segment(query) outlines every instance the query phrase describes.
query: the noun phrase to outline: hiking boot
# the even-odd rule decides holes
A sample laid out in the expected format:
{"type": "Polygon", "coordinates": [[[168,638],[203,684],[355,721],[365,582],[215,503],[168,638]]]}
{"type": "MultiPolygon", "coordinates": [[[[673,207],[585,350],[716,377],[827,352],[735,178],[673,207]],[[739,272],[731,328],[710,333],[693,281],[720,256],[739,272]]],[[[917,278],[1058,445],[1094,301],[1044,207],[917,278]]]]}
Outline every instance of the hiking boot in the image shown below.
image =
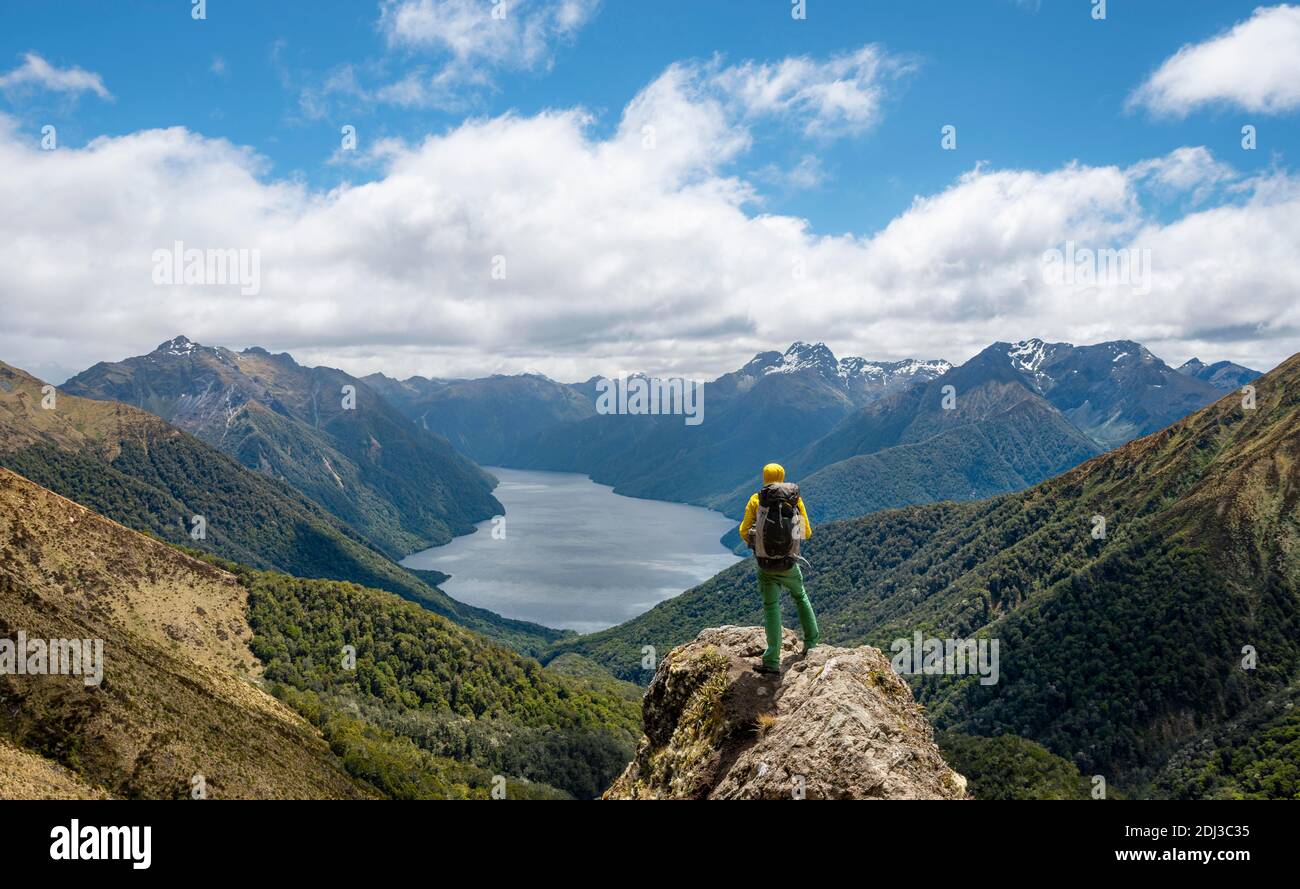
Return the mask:
{"type": "Polygon", "coordinates": [[[779,666],[772,666],[760,661],[760,664],[754,665],[752,669],[759,674],[770,674],[779,675],[781,671],[779,666]]]}
{"type": "Polygon", "coordinates": [[[802,650],[802,654],[806,655],[810,650],[818,645],[820,641],[820,634],[804,641],[804,645],[802,650]]]}

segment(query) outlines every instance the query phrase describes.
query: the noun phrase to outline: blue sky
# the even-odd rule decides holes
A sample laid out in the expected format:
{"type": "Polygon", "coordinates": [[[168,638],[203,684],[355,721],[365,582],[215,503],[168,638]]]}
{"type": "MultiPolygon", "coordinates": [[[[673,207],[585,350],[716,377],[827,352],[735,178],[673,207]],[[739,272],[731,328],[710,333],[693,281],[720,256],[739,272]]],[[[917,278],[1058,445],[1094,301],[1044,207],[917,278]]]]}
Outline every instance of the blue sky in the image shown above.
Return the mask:
{"type": "Polygon", "coordinates": [[[455,126],[465,117],[581,106],[596,115],[596,128],[612,128],[627,101],[672,62],[686,59],[771,60],[791,55],[824,56],[874,42],[914,59],[916,67],[885,106],[886,125],[854,139],[810,140],[780,125],[766,127],[739,168],[750,175],[771,165],[790,168],[808,154],[818,157],[827,181],[810,189],[768,188],[764,209],[804,216],[821,232],[870,232],[905,208],[914,195],[936,192],[980,159],[1002,166],[1046,169],[1076,158],[1091,164],[1127,164],[1194,143],[1228,155],[1245,171],[1273,163],[1297,142],[1297,119],[1258,119],[1264,149],[1250,156],[1238,150],[1241,123],[1258,118],[1221,107],[1172,121],[1125,109],[1126,96],[1170,54],[1249,16],[1257,2],[1111,2],[1104,21],[1093,21],[1088,0],[1034,3],[1009,0],[889,3],[812,0],[806,20],[793,20],[786,0],[735,0],[605,4],[573,40],[558,43],[551,66],[495,76],[491,87],[469,91],[464,109],[447,110],[345,102],[321,116],[304,112],[301,96],[342,66],[373,67],[376,85],[410,67],[437,63],[415,52],[388,53],[373,5],[337,0],[304,4],[211,0],[204,21],[194,21],[186,1],[117,3],[109,15],[100,3],[23,4],[6,12],[0,59],[17,64],[23,52],[38,51],[52,64],[81,67],[101,74],[115,101],[70,103],[57,97],[19,107],[34,139],[41,125],[53,120],[68,141],[175,125],[251,147],[271,161],[270,174],[328,186],[368,174],[330,164],[343,123],[355,125],[362,140],[397,136],[412,142],[455,126]],[[938,130],[947,123],[958,127],[958,151],[941,151],[938,130]]]}
{"type": "MultiPolygon", "coordinates": [[[[276,3],[209,0],[205,20],[195,21],[187,0],[163,2],[9,4],[0,33],[0,105],[16,145],[36,145],[44,124],[56,125],[61,148],[89,159],[91,141],[184,127],[192,151],[212,151],[219,140],[248,151],[244,168],[262,189],[296,188],[299,215],[336,189],[386,183],[395,156],[487,120],[539,121],[548,111],[580,109],[590,115],[577,129],[591,147],[616,140],[624,110],[676,63],[692,71],[684,95],[725,105],[723,128],[747,143],[741,150],[718,143],[715,162],[698,165],[669,188],[675,197],[706,178],[713,188],[743,182],[743,196],[726,198],[752,220],[765,215],[796,221],[811,250],[845,233],[863,242],[907,214],[915,199],[938,197],[978,170],[1056,174],[1076,163],[1089,170],[1125,170],[1190,147],[1232,169],[1175,189],[1132,186],[1132,195],[1089,194],[1064,215],[1098,204],[1112,217],[1137,199],[1142,209],[1116,243],[1154,225],[1170,226],[1215,204],[1240,207],[1258,197],[1260,177],[1292,176],[1299,122],[1286,86],[1253,101],[1254,82],[1196,99],[1207,87],[1187,74],[1164,104],[1131,102],[1135,92],[1182,47],[1203,44],[1253,16],[1256,3],[1108,2],[1105,20],[1094,20],[1092,0],[973,0],[897,3],[808,0],[806,20],[794,20],[788,0],[656,3],[507,0],[506,17],[538,28],[535,42],[495,48],[465,43],[458,54],[441,29],[452,14],[492,7],[490,0],[276,3]],[[757,111],[722,84],[793,57],[821,67],[867,48],[879,70],[864,79],[873,91],[866,120],[822,126],[807,104],[757,111]],[[20,73],[31,68],[28,53],[58,71],[97,77],[102,88],[60,88],[20,73]],[[451,85],[440,95],[394,101],[391,90],[404,82],[426,85],[441,73],[451,85]],[[339,155],[339,129],[346,123],[357,127],[360,152],[339,155]],[[1243,124],[1258,127],[1258,151],[1241,150],[1243,124]],[[957,151],[940,149],[940,127],[957,126],[957,151]],[[403,11],[426,14],[406,31],[394,24],[403,11]]],[[[401,368],[430,372],[539,368],[586,377],[583,361],[656,364],[656,369],[726,369],[736,353],[800,336],[888,358],[905,349],[959,361],[993,331],[1085,339],[1127,333],[1113,306],[1105,319],[1047,316],[1033,329],[1010,329],[1009,320],[1026,318],[1024,308],[979,294],[987,281],[947,308],[955,323],[980,313],[986,324],[898,339],[899,322],[862,324],[850,333],[831,311],[810,313],[825,324],[823,331],[766,325],[748,308],[678,327],[652,349],[632,322],[606,318],[601,329],[560,335],[564,320],[534,317],[531,328],[554,328],[514,354],[504,344],[513,336],[446,335],[429,327],[402,341],[399,321],[354,341],[303,322],[275,326],[222,324],[205,294],[187,315],[168,302],[156,327],[184,322],[188,333],[247,342],[274,335],[282,346],[351,367],[375,369],[388,348],[402,351],[401,368]],[[688,367],[700,350],[685,343],[708,338],[710,345],[700,367],[688,367]]],[[[1268,346],[1250,344],[1278,313],[1270,309],[1251,319],[1146,319],[1128,333],[1198,352],[1225,332],[1217,356],[1275,362],[1295,346],[1289,321],[1273,330],[1268,346]]],[[[642,295],[627,310],[681,313],[671,294],[642,295]]],[[[579,285],[552,277],[535,285],[553,296],[579,285]]],[[[58,350],[59,332],[42,328],[40,350],[58,350]]],[[[99,337],[97,349],[131,348],[119,338],[99,337]]],[[[47,364],[91,358],[89,345],[47,364]]],[[[736,278],[722,268],[707,293],[736,278]]],[[[965,266],[966,258],[935,257],[933,261],[965,266]]],[[[411,312],[393,295],[395,313],[411,312]]],[[[737,284],[736,301],[753,299],[737,284]]],[[[251,202],[267,214],[265,196],[251,202]]]]}

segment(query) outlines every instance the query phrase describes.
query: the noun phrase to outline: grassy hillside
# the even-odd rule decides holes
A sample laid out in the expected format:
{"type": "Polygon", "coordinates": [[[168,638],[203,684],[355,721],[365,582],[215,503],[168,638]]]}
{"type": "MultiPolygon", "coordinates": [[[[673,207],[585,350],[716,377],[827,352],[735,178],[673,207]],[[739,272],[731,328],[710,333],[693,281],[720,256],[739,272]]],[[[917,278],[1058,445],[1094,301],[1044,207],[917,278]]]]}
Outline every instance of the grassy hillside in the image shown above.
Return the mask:
{"type": "MultiPolygon", "coordinates": [[[[1259,408],[1246,411],[1235,393],[1160,432],[1139,439],[1029,490],[980,502],[909,507],[822,527],[805,550],[814,567],[809,584],[827,642],[882,645],[920,630],[933,637],[997,637],[1002,647],[1001,680],[989,687],[967,678],[927,677],[916,686],[939,726],[981,736],[1012,734],[1033,739],[1090,775],[1099,773],[1120,784],[1143,785],[1171,754],[1199,732],[1246,710],[1294,679],[1300,667],[1300,359],[1298,355],[1256,382],[1259,408]],[[1259,663],[1253,671],[1240,668],[1243,645],[1254,646],[1259,663]],[[1093,538],[1094,515],[1106,518],[1106,538],[1093,538]]],[[[743,563],[624,625],[559,645],[606,665],[624,678],[644,681],[640,653],[646,644],[664,652],[710,625],[756,622],[759,610],[753,568],[743,563]]]]}
{"type": "Polygon", "coordinates": [[[391,591],[462,624],[513,644],[522,651],[535,651],[563,634],[531,623],[510,620],[454,600],[353,537],[349,529],[286,484],[244,468],[223,453],[146,412],[124,405],[58,393],[53,410],[42,409],[41,381],[0,362],[0,464],[131,528],[256,567],[280,570],[298,576],[346,580],[391,591]],[[205,538],[196,541],[191,535],[194,515],[205,518],[205,538]]]}
{"type": "Polygon", "coordinates": [[[35,799],[106,799],[113,798],[106,791],[88,784],[75,773],[51,760],[14,745],[0,737],[0,800],[35,799]]]}
{"type": "Polygon", "coordinates": [[[124,797],[180,798],[190,794],[193,775],[202,774],[212,798],[361,797],[373,792],[347,775],[318,734],[293,713],[255,685],[261,667],[247,646],[252,634],[244,614],[244,593],[234,576],[109,521],[0,468],[0,638],[89,639],[103,641],[103,682],[89,687],[79,675],[0,675],[0,734],[12,744],[76,772],[79,781],[124,797]]]}

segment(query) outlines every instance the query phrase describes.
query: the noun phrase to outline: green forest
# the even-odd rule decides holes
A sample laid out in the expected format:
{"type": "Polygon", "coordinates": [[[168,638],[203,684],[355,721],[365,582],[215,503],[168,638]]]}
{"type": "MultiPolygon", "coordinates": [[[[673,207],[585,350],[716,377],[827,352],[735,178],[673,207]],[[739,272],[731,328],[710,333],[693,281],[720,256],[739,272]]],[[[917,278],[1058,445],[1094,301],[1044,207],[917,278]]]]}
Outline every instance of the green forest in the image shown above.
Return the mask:
{"type": "Polygon", "coordinates": [[[435,614],[383,592],[344,582],[306,580],[240,568],[239,575],[249,592],[249,621],[255,632],[251,650],[266,666],[265,676],[275,694],[318,725],[352,772],[393,796],[437,796],[463,784],[476,788],[473,770],[451,770],[445,759],[555,788],[580,799],[598,796],[630,759],[640,732],[640,707],[636,699],[555,671],[468,632],[435,614]],[[350,650],[356,659],[344,663],[350,650]]]}

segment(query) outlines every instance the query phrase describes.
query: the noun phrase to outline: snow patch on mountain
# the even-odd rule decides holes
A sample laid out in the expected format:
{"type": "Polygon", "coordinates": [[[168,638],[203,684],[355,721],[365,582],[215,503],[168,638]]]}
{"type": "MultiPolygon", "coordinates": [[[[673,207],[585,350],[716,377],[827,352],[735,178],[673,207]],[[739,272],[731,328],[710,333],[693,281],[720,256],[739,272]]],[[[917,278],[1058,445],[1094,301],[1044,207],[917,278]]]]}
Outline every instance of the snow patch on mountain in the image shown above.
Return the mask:
{"type": "Polygon", "coordinates": [[[812,344],[796,341],[784,354],[766,353],[759,354],[746,366],[746,370],[759,370],[763,375],[796,373],[809,371],[817,373],[829,380],[838,380],[846,386],[858,382],[864,382],[874,387],[887,386],[898,380],[915,378],[934,379],[950,370],[952,366],[948,361],[908,359],[892,362],[874,361],[859,357],[847,357],[839,360],[823,342],[812,344]]]}

